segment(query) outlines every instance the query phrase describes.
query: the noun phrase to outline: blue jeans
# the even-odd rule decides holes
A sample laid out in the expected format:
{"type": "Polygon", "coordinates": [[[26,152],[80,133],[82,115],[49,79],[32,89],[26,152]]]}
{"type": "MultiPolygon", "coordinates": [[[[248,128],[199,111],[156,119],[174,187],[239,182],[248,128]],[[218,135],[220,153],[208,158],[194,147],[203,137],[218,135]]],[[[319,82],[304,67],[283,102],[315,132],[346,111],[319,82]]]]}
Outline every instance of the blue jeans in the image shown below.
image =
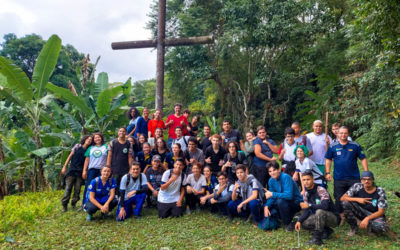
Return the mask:
{"type": "Polygon", "coordinates": [[[293,200],[277,199],[276,201],[269,210],[271,211],[272,208],[276,208],[279,212],[280,218],[283,224],[285,225],[289,225],[292,221],[294,216],[297,212],[301,211],[301,209],[299,201],[293,200]]]}
{"type": "Polygon", "coordinates": [[[87,200],[87,191],[88,187],[90,184],[92,180],[101,175],[101,173],[100,169],[99,169],[92,168],[88,170],[87,179],[86,178],[85,188],[83,193],[83,197],[82,204],[85,204],[87,200]]]}
{"type": "Polygon", "coordinates": [[[146,193],[141,193],[134,196],[129,199],[124,201],[124,206],[126,214],[125,218],[123,219],[119,219],[118,216],[120,212],[121,208],[121,206],[119,203],[116,215],[117,221],[122,221],[124,220],[133,214],[136,216],[139,216],[146,198],[146,193]],[[136,206],[134,210],[133,211],[132,205],[135,204],[136,206]]]}
{"type": "Polygon", "coordinates": [[[228,203],[228,214],[233,217],[244,217],[244,218],[248,217],[251,213],[253,216],[255,221],[258,222],[262,220],[262,215],[261,211],[262,207],[261,202],[258,200],[253,200],[246,204],[246,207],[242,209],[240,213],[237,212],[237,208],[238,206],[242,201],[242,199],[238,199],[234,201],[233,200],[228,203]]]}

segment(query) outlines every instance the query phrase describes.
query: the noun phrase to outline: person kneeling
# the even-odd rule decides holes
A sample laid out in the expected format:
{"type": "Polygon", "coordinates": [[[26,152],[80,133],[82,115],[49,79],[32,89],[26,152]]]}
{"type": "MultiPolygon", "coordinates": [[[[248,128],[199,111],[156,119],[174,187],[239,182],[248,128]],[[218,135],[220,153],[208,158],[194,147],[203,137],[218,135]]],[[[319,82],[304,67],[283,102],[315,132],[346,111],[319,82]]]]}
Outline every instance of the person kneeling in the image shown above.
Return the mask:
{"type": "Polygon", "coordinates": [[[264,213],[265,217],[271,216],[271,211],[276,208],[279,212],[279,215],[282,222],[286,227],[286,231],[294,231],[294,224],[292,221],[295,214],[301,210],[300,202],[303,202],[303,198],[300,193],[296,183],[294,181],[291,176],[285,173],[281,173],[279,165],[276,161],[272,161],[267,163],[267,168],[268,172],[271,177],[268,183],[269,190],[264,194],[267,200],[264,206],[264,213]]]}
{"type": "Polygon", "coordinates": [[[332,227],[336,227],[341,220],[340,216],[337,212],[329,194],[326,189],[314,183],[313,173],[311,171],[307,171],[302,174],[302,183],[306,189],[303,197],[304,201],[300,203],[303,212],[295,226],[295,230],[298,231],[303,227],[308,230],[313,230],[313,236],[311,240],[306,243],[308,244],[323,245],[323,239],[327,239],[333,232],[332,227]]]}
{"type": "Polygon", "coordinates": [[[185,187],[187,182],[186,177],[182,172],[184,167],[184,158],[177,158],[174,164],[174,168],[166,171],[164,173],[161,180],[162,185],[158,194],[158,213],[160,218],[166,218],[170,216],[174,217],[178,217],[182,215],[182,202],[184,197],[185,191],[185,187]]]}
{"type": "Polygon", "coordinates": [[[146,176],[142,173],[140,173],[141,168],[139,162],[134,162],[131,167],[130,172],[122,177],[121,181],[120,190],[120,198],[119,205],[117,211],[117,221],[122,221],[124,220],[133,214],[135,218],[138,218],[143,207],[146,198],[147,186],[147,180],[146,176]],[[136,205],[135,209],[133,209],[133,205],[136,205]]]}
{"type": "Polygon", "coordinates": [[[388,206],[386,195],[383,188],[375,186],[373,173],[369,171],[364,171],[361,175],[361,183],[355,183],[340,199],[343,203],[344,213],[346,220],[350,225],[351,229],[347,236],[353,236],[357,230],[357,220],[360,220],[359,228],[367,230],[374,233],[380,233],[387,232],[388,228],[384,213],[388,206]]]}
{"type": "Polygon", "coordinates": [[[84,206],[85,211],[88,213],[86,220],[91,222],[93,214],[98,210],[101,210],[102,216],[107,214],[119,203],[115,198],[115,190],[117,186],[116,181],[111,176],[111,168],[108,166],[104,166],[101,170],[101,176],[93,179],[88,187],[87,200],[84,206]]]}
{"type": "Polygon", "coordinates": [[[234,217],[248,218],[250,214],[254,217],[255,222],[258,222],[262,220],[262,213],[261,213],[264,190],[260,182],[252,175],[246,175],[246,170],[247,166],[240,164],[236,166],[236,173],[238,180],[235,184],[232,193],[232,200],[228,204],[228,212],[229,220],[232,221],[234,217]]]}

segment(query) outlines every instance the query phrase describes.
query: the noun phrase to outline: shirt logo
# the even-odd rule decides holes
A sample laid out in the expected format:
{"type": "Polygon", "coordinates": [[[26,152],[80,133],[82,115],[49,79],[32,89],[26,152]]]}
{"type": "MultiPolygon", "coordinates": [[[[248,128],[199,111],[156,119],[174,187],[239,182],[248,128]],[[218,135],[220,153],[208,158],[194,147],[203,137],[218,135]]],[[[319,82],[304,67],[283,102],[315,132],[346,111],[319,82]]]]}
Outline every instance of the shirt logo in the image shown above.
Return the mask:
{"type": "Polygon", "coordinates": [[[347,150],[350,151],[350,152],[354,150],[352,149],[347,150]]]}
{"type": "Polygon", "coordinates": [[[92,155],[96,158],[100,158],[102,155],[102,151],[98,149],[94,150],[92,155]]]}
{"type": "Polygon", "coordinates": [[[316,203],[318,206],[321,202],[320,199],[316,199],[316,203]]]}
{"type": "Polygon", "coordinates": [[[129,151],[128,150],[127,148],[123,148],[122,152],[125,154],[129,151]]]}
{"type": "Polygon", "coordinates": [[[377,205],[377,200],[375,199],[372,200],[372,204],[375,208],[377,205]]]}
{"type": "Polygon", "coordinates": [[[339,151],[338,150],[337,155],[341,155],[341,152],[339,151]]]}

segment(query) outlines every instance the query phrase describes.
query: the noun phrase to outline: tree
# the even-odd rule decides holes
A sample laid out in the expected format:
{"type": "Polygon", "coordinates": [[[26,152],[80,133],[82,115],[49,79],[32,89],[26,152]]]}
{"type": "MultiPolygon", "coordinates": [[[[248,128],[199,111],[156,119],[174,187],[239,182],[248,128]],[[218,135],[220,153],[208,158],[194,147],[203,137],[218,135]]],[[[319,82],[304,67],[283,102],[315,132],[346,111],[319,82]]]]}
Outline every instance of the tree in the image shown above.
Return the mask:
{"type": "MultiPolygon", "coordinates": [[[[34,67],[31,82],[23,70],[4,57],[0,56],[0,73],[7,79],[0,82],[0,95],[11,101],[20,108],[20,111],[26,115],[26,122],[28,123],[29,133],[35,143],[36,149],[43,151],[42,146],[41,131],[43,128],[44,124],[53,124],[51,116],[47,113],[45,109],[50,97],[46,94],[45,89],[53,72],[56,65],[59,53],[61,49],[61,40],[54,34],[45,44],[38,57],[34,67]]],[[[37,177],[39,177],[40,188],[44,188],[46,184],[43,167],[43,160],[40,156],[36,156],[33,168],[34,177],[33,190],[36,190],[37,177]]]]}

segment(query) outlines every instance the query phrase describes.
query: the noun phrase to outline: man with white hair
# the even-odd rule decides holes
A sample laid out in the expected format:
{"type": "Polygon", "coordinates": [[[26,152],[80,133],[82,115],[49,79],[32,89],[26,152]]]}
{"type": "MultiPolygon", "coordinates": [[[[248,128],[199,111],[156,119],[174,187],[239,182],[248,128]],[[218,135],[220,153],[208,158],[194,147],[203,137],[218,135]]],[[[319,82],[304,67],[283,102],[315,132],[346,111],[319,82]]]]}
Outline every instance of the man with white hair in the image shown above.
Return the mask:
{"type": "Polygon", "coordinates": [[[307,133],[307,137],[311,142],[313,154],[309,157],[312,161],[316,163],[317,166],[324,175],[325,172],[325,157],[326,149],[327,151],[326,145],[330,145],[332,142],[332,138],[328,135],[322,132],[323,124],[324,123],[320,120],[315,120],[312,127],[314,131],[308,134],[307,133]]]}

